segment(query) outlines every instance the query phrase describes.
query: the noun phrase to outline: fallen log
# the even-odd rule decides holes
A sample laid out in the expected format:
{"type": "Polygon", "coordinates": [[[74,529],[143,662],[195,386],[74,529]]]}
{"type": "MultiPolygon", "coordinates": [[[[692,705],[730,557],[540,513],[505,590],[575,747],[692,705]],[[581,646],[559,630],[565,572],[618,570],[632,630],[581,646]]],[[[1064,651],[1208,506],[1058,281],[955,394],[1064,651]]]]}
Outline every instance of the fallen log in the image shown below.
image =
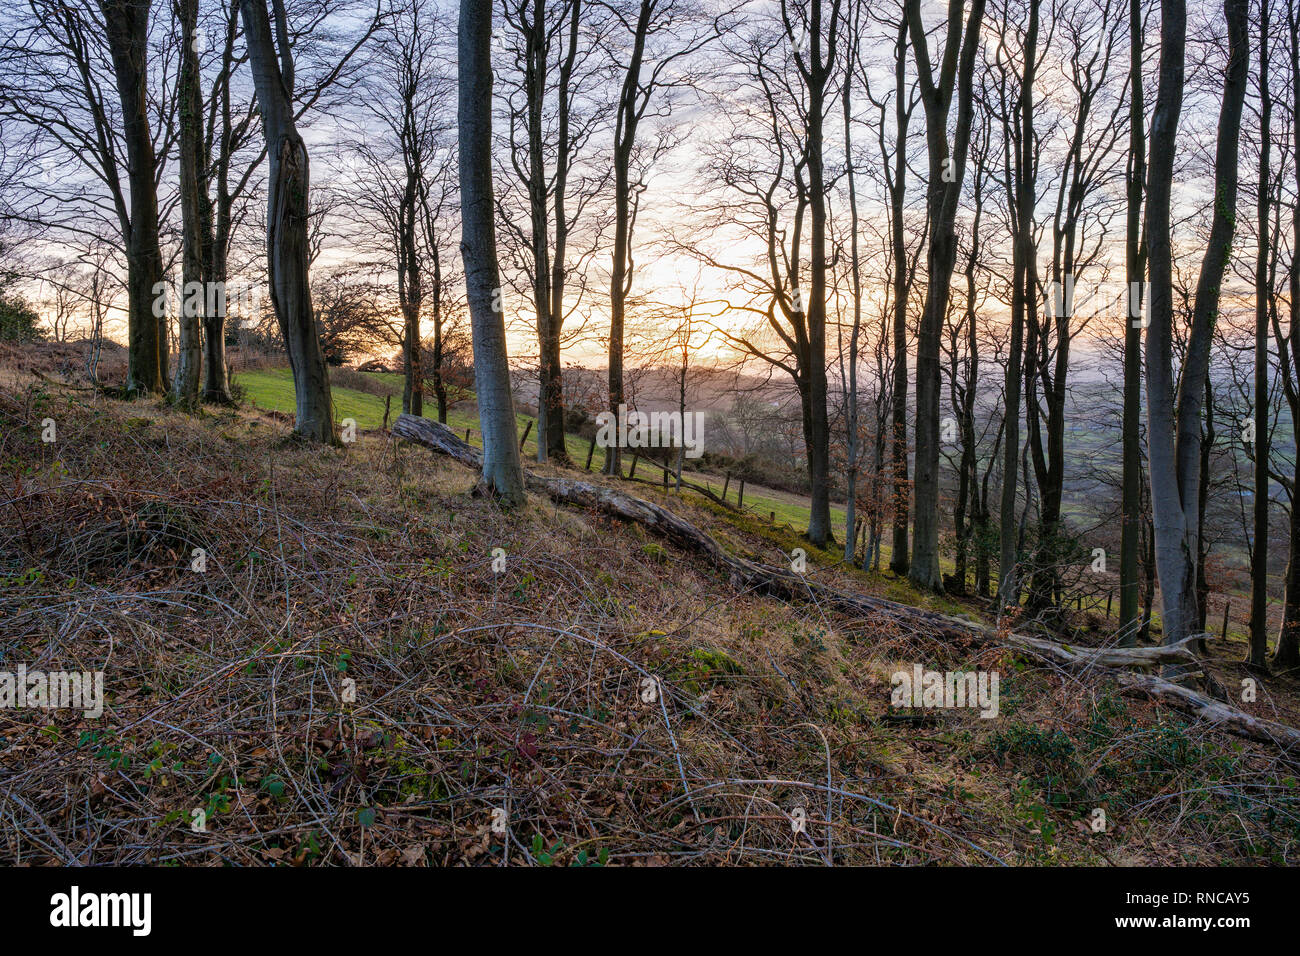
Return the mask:
{"type": "MultiPolygon", "coordinates": [[[[854,617],[884,620],[936,637],[958,633],[988,644],[1007,646],[1065,666],[1112,669],[1198,662],[1190,647],[1195,637],[1176,644],[1142,648],[1090,648],[1073,646],[1023,634],[1005,634],[980,623],[868,595],[850,593],[810,581],[794,571],[733,556],[709,534],[683,518],[654,503],[624,493],[608,485],[561,477],[548,477],[525,472],[525,487],[561,502],[641,525],[680,547],[700,555],[729,574],[731,584],[738,589],[760,591],[789,600],[812,600],[854,617]]],[[[1232,733],[1289,750],[1300,747],[1300,731],[1248,715],[1202,693],[1154,676],[1120,674],[1122,684],[1130,693],[1142,693],[1211,722],[1232,733]]],[[[475,470],[481,469],[481,453],[436,421],[402,413],[395,422],[391,433],[446,455],[475,470]]]]}
{"type": "Polygon", "coordinates": [[[1286,725],[1253,716],[1208,697],[1198,692],[1155,675],[1121,674],[1116,675],[1125,694],[1131,696],[1139,695],[1159,700],[1176,708],[1193,714],[1236,735],[1300,754],[1300,730],[1286,725]]]}

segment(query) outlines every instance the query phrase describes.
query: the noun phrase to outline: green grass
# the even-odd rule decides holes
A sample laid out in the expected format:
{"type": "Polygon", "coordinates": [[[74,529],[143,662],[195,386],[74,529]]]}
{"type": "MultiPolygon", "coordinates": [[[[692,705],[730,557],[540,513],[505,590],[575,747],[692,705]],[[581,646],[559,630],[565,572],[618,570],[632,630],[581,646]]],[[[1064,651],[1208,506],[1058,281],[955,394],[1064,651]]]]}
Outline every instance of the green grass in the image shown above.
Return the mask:
{"type": "MultiPolygon", "coordinates": [[[[295,396],[292,374],[289,369],[238,372],[234,377],[236,382],[246,390],[247,400],[260,409],[291,414],[295,411],[295,396]]],[[[384,401],[382,397],[353,390],[334,387],[332,393],[334,414],[336,423],[348,418],[354,419],[360,429],[372,429],[382,426],[384,411],[384,401]]],[[[400,412],[400,398],[395,403],[400,412]]]]}

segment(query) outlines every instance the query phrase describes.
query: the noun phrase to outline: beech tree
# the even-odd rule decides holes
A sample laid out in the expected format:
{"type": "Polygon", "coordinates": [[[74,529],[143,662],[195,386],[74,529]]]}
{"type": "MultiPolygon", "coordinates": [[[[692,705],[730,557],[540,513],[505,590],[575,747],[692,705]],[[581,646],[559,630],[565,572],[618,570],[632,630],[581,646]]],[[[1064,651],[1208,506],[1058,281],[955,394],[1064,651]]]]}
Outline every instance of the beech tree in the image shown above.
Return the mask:
{"type": "MultiPolygon", "coordinates": [[[[176,11],[181,27],[181,65],[178,93],[180,140],[179,162],[182,221],[182,277],[184,288],[189,291],[202,282],[205,256],[205,230],[203,220],[206,211],[206,190],[200,191],[206,177],[206,170],[202,170],[207,153],[204,147],[197,26],[198,18],[198,0],[176,0],[176,11]]],[[[200,310],[189,304],[192,300],[188,295],[183,297],[179,317],[179,355],[176,373],[172,385],[172,400],[180,406],[191,409],[198,405],[202,357],[202,322],[200,310]]],[[[193,297],[198,302],[206,302],[207,295],[193,297]]]]}
{"type": "Polygon", "coordinates": [[[460,185],[462,201],[462,250],[472,332],[476,391],[483,444],[482,486],[508,506],[523,505],[525,495],[508,361],[495,232],[492,168],[492,67],[491,56],[492,6],[480,0],[461,0],[458,34],[458,116],[460,185]]]}
{"type": "Polygon", "coordinates": [[[1128,14],[1129,39],[1128,84],[1129,114],[1129,139],[1126,174],[1125,306],[1123,348],[1122,477],[1119,630],[1121,646],[1135,645],[1139,628],[1138,538],[1144,519],[1142,504],[1142,449],[1140,439],[1142,359],[1141,335],[1147,248],[1142,230],[1142,212],[1146,159],[1145,117],[1142,73],[1145,49],[1145,20],[1142,0],[1130,0],[1128,14]]]}
{"type": "MultiPolygon", "coordinates": [[[[1088,291],[1091,276],[1102,274],[1111,218],[1118,207],[1108,199],[1122,153],[1114,148],[1121,131],[1124,100],[1110,83],[1112,60],[1122,24],[1119,14],[1121,0],[1096,0],[1072,6],[1068,19],[1056,23],[1059,71],[1063,81],[1051,100],[1063,113],[1060,161],[1054,162],[1056,196],[1050,226],[1050,254],[1045,272],[1050,280],[1045,289],[1025,290],[1044,299],[1040,321],[1028,327],[1025,362],[1027,440],[1039,495],[1039,535],[1028,596],[1030,609],[1037,614],[1062,605],[1061,572],[1070,559],[1071,537],[1062,520],[1066,473],[1066,417],[1073,343],[1086,330],[1102,303],[1088,291]]],[[[1039,179],[1047,179],[1039,162],[1039,179]]]]}
{"type": "MultiPolygon", "coordinates": [[[[614,48],[622,66],[622,84],[617,98],[612,151],[614,213],[610,283],[610,321],[608,353],[608,398],[610,411],[616,414],[626,399],[623,364],[625,315],[635,276],[633,261],[633,234],[639,198],[644,191],[646,171],[665,141],[638,164],[643,121],[653,102],[661,115],[670,105],[663,102],[673,89],[691,87],[693,78],[679,69],[683,62],[720,33],[720,20],[709,17],[688,0],[611,0],[605,5],[624,30],[626,45],[614,48]]],[[[617,444],[605,450],[605,474],[621,475],[621,449],[617,444]]]]}
{"type": "Polygon", "coordinates": [[[336,443],[329,379],[312,307],[308,271],[309,164],[306,147],[296,125],[293,107],[294,63],[283,0],[273,0],[277,37],[273,39],[265,0],[240,0],[245,35],[260,108],[269,161],[267,220],[268,275],[270,295],[294,379],[296,411],[295,433],[314,442],[336,443]]]}
{"type": "Polygon", "coordinates": [[[918,0],[907,0],[907,17],[925,114],[929,168],[927,203],[929,238],[927,257],[928,287],[918,335],[916,383],[915,476],[913,539],[909,578],[918,587],[942,592],[939,564],[939,410],[941,367],[940,341],[957,253],[955,218],[963,182],[973,114],[972,83],[985,0],[971,0],[963,29],[963,0],[949,0],[946,39],[937,75],[931,61],[928,36],[918,0]],[[955,92],[958,102],[951,152],[949,148],[949,114],[955,92]]]}
{"type": "Polygon", "coordinates": [[[752,265],[738,265],[693,242],[682,247],[726,274],[749,301],[735,309],[757,316],[757,328],[742,331],[719,327],[720,335],[739,351],[788,375],[798,391],[811,502],[807,538],[821,548],[833,538],[830,523],[829,427],[826,340],[829,259],[824,123],[833,102],[832,73],[838,69],[837,50],[842,22],[840,1],[811,0],[782,10],[778,24],[763,24],[741,39],[733,54],[744,70],[748,93],[744,109],[736,108],[735,134],[714,149],[713,162],[725,187],[725,197],[711,212],[754,236],[764,247],[760,260],[752,265]]]}
{"type": "MultiPolygon", "coordinates": [[[[912,115],[916,106],[915,85],[908,77],[908,21],[905,5],[900,4],[894,48],[893,133],[893,162],[883,162],[884,185],[889,204],[889,229],[891,257],[892,341],[892,392],[889,449],[892,477],[893,518],[890,569],[898,576],[909,571],[909,448],[907,423],[908,375],[908,311],[915,274],[916,258],[909,256],[906,211],[908,164],[908,138],[912,115]]],[[[881,112],[880,133],[882,160],[885,155],[885,101],[875,103],[881,112]]]]}
{"type": "MultiPolygon", "coordinates": [[[[1020,34],[1019,74],[1014,74],[1016,94],[1013,111],[1002,104],[1001,116],[1004,128],[1004,164],[1008,214],[1012,229],[1011,327],[1004,390],[1005,417],[1000,525],[1000,550],[998,598],[1000,607],[1018,604],[1020,591],[1016,511],[1019,461],[1021,454],[1020,429],[1026,328],[1036,326],[1037,267],[1034,240],[1034,222],[1036,202],[1036,167],[1038,139],[1035,133],[1034,85],[1040,60],[1039,39],[1041,0],[1027,0],[1027,22],[1020,34]]],[[[997,65],[1010,74],[1016,69],[1004,37],[997,49],[997,65]]],[[[1005,12],[1007,32],[1012,33],[1010,7],[1005,12]]]]}
{"type": "MultiPolygon", "coordinates": [[[[595,135],[606,127],[610,115],[603,102],[589,103],[593,81],[608,80],[597,55],[610,30],[600,5],[577,0],[507,0],[502,5],[514,70],[506,73],[508,114],[509,169],[523,194],[521,215],[503,215],[502,222],[515,247],[534,312],[538,347],[537,460],[567,463],[562,356],[565,323],[574,307],[568,296],[576,263],[588,262],[595,247],[591,241],[574,256],[571,242],[579,234],[579,219],[590,215],[593,202],[609,182],[609,170],[584,173],[579,164],[595,135]]],[[[576,271],[579,298],[586,285],[582,271],[576,271]]],[[[508,195],[497,201],[505,208],[508,195]]]]}
{"type": "MultiPolygon", "coordinates": [[[[378,28],[365,74],[354,95],[360,119],[349,124],[353,129],[342,151],[356,168],[350,185],[359,195],[352,205],[359,228],[377,238],[379,272],[396,275],[396,305],[402,319],[399,334],[403,373],[402,410],[419,416],[424,412],[423,317],[430,304],[435,326],[435,365],[440,361],[442,308],[441,263],[437,225],[430,234],[430,217],[439,218],[445,211],[429,209],[429,197],[444,192],[447,167],[451,165],[452,79],[443,64],[450,65],[449,49],[440,47],[445,22],[428,0],[403,0],[378,28]]],[[[435,395],[440,385],[440,368],[433,368],[435,395]]],[[[440,399],[440,411],[445,415],[445,394],[440,399]]]]}
{"type": "Polygon", "coordinates": [[[95,245],[110,237],[124,267],[127,298],[128,365],[127,388],[130,393],[163,393],[166,389],[166,318],[154,311],[164,267],[159,240],[158,181],[170,149],[168,107],[150,86],[150,66],[159,48],[150,42],[151,0],[31,0],[14,12],[15,26],[0,46],[0,116],[22,131],[27,156],[47,162],[60,172],[55,182],[23,176],[10,194],[8,216],[37,232],[53,233],[58,241],[95,245]],[[86,179],[66,188],[69,169],[84,172],[86,179]]]}
{"type": "Polygon", "coordinates": [[[1270,19],[1269,0],[1260,0],[1259,11],[1258,84],[1260,103],[1257,215],[1257,245],[1254,280],[1255,307],[1253,424],[1254,430],[1253,534],[1251,544],[1251,605],[1248,662],[1258,668],[1267,668],[1267,625],[1269,472],[1270,428],[1269,378],[1270,228],[1270,185],[1272,93],[1269,86],[1270,44],[1270,19]]]}
{"type": "Polygon", "coordinates": [[[1150,140],[1146,220],[1150,284],[1150,320],[1146,344],[1149,454],[1156,560],[1161,591],[1163,641],[1175,644],[1193,635],[1199,616],[1196,588],[1200,548],[1201,432],[1213,323],[1219,307],[1220,289],[1235,226],[1240,126],[1248,73],[1247,0],[1224,0],[1230,47],[1216,144],[1213,220],[1197,286],[1191,326],[1188,333],[1181,373],[1176,381],[1173,374],[1174,304],[1171,196],[1177,131],[1185,78],[1186,0],[1162,0],[1159,80],[1150,140]]]}
{"type": "MultiPolygon", "coordinates": [[[[1300,508],[1296,507],[1295,489],[1300,486],[1300,456],[1296,456],[1291,476],[1278,476],[1286,488],[1289,479],[1291,502],[1283,616],[1272,664],[1278,668],[1300,667],[1300,508]]],[[[1300,204],[1291,209],[1291,267],[1288,274],[1289,330],[1284,334],[1277,309],[1272,310],[1271,323],[1279,355],[1282,383],[1293,423],[1300,421],[1300,272],[1296,260],[1300,246],[1300,204]]],[[[1290,70],[1289,101],[1292,122],[1291,139],[1291,160],[1296,192],[1300,196],[1300,12],[1294,3],[1286,7],[1286,44],[1290,70]]]]}

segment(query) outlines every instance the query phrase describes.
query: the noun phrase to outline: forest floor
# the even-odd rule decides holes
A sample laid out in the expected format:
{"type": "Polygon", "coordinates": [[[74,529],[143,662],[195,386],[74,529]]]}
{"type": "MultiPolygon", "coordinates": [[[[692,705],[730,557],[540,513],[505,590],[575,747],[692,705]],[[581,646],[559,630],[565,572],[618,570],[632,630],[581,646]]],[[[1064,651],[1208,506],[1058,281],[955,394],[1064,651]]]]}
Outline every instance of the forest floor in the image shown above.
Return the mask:
{"type": "MultiPolygon", "coordinates": [[[[375,429],[344,449],[301,445],[281,418],[244,407],[184,415],[155,400],[126,403],[0,365],[0,671],[103,671],[105,711],[98,719],[70,710],[0,709],[0,861],[8,863],[317,864],[595,864],[686,863],[1203,864],[1300,862],[1300,788],[1280,754],[1120,691],[1108,673],[1068,671],[1016,652],[846,617],[826,607],[737,591],[723,574],[639,529],[535,497],[514,513],[469,494],[475,474],[375,429]],[[995,670],[1001,678],[996,719],[970,709],[913,711],[890,708],[891,675],[919,664],[931,670],[995,670]],[[47,418],[56,423],[55,441],[42,441],[47,418]]],[[[982,617],[983,605],[918,594],[904,581],[847,568],[779,525],[639,484],[620,486],[702,526],[734,553],[777,564],[797,545],[808,549],[810,578],[924,607],[982,617]]],[[[1300,725],[1300,680],[1260,677],[1258,699],[1243,710],[1300,725]]],[[[1239,649],[1213,644],[1207,668],[1224,687],[1240,686],[1239,649]]],[[[1103,622],[1080,616],[1069,639],[1080,644],[1105,640],[1103,622]]]]}
{"type": "MultiPolygon", "coordinates": [[[[1211,551],[1210,573],[1216,583],[1209,596],[1207,616],[1210,630],[1239,647],[1235,652],[1245,656],[1249,634],[1250,582],[1244,559],[1229,541],[1219,540],[1211,551]]],[[[361,429],[381,428],[386,412],[391,423],[400,411],[402,376],[396,373],[360,372],[345,368],[331,371],[336,419],[352,418],[361,429]]],[[[295,402],[291,371],[287,368],[265,366],[264,362],[235,375],[236,384],[251,405],[286,416],[293,415],[295,402]]],[[[806,529],[810,513],[809,496],[749,482],[744,490],[743,511],[794,531],[806,529]]],[[[1083,601],[1086,610],[1118,618],[1117,575],[1113,573],[1098,582],[1091,574],[1083,601]]],[[[481,448],[478,416],[472,401],[451,404],[446,424],[470,443],[481,448]]],[[[1278,633],[1284,608],[1284,553],[1271,578],[1267,612],[1270,634],[1278,633]]],[[[737,505],[738,484],[717,473],[688,470],[685,479],[705,488],[737,505]]],[[[534,417],[521,412],[516,414],[518,434],[523,438],[522,450],[527,463],[536,459],[536,441],[534,417]]],[[[1089,504],[1067,497],[1065,504],[1081,529],[1096,525],[1098,519],[1089,504]]],[[[567,434],[565,442],[572,462],[584,466],[590,442],[576,434],[567,434]]],[[[831,503],[831,522],[837,536],[843,536],[845,517],[843,504],[831,503]]],[[[653,464],[642,459],[638,476],[641,480],[656,480],[661,476],[653,464]]],[[[888,567],[893,553],[887,532],[881,544],[880,567],[888,567]]],[[[941,572],[947,577],[956,571],[949,549],[940,555],[941,572]]],[[[590,471],[600,473],[604,464],[604,449],[594,448],[590,471]]],[[[1161,618],[1158,599],[1151,616],[1157,633],[1161,618]]],[[[424,409],[426,417],[437,417],[431,404],[424,409]]],[[[955,495],[955,489],[945,489],[946,495],[955,495]]]]}

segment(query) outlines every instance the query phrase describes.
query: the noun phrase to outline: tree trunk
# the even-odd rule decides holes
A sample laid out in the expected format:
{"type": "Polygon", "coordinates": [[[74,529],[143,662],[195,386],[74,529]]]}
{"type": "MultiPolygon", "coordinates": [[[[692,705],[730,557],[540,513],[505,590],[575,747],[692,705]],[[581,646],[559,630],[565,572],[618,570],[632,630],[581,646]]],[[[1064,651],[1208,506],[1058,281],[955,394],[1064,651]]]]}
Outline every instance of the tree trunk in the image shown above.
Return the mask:
{"type": "Polygon", "coordinates": [[[309,165],[306,147],[296,128],[292,103],[293,67],[281,0],[274,0],[279,35],[279,59],[264,0],[240,0],[241,14],[266,141],[269,164],[267,222],[268,274],[271,299],[288,355],[295,386],[296,415],[295,434],[308,440],[336,445],[329,380],[312,306],[308,270],[309,165]]]}
{"type": "Polygon", "coordinates": [[[1122,440],[1122,478],[1119,635],[1121,646],[1136,644],[1139,627],[1138,541],[1141,522],[1141,446],[1140,441],[1143,286],[1146,265],[1144,240],[1141,232],[1142,198],[1146,163],[1145,120],[1143,101],[1142,69],[1144,48],[1142,0],[1130,0],[1129,14],[1130,42],[1129,86],[1130,90],[1130,128],[1127,176],[1126,265],[1127,293],[1127,313],[1124,336],[1124,366],[1122,440]]]}
{"type": "MultiPolygon", "coordinates": [[[[1300,667],[1300,511],[1293,496],[1290,519],[1289,551],[1284,602],[1283,619],[1272,664],[1279,669],[1300,667]]],[[[1297,191],[1300,192],[1300,12],[1293,3],[1288,8],[1287,21],[1292,85],[1291,92],[1293,167],[1297,191]]],[[[1275,324],[1275,335],[1284,362],[1300,363],[1300,287],[1300,270],[1293,266],[1289,274],[1290,322],[1289,343],[1275,324]]],[[[1292,251],[1300,249],[1300,204],[1292,210],[1292,251]]],[[[1291,402],[1293,435],[1300,410],[1300,399],[1291,402]]],[[[1300,458],[1293,471],[1293,486],[1300,489],[1300,458]]]]}
{"type": "MultiPolygon", "coordinates": [[[[823,165],[825,96],[830,72],[834,65],[832,53],[827,63],[822,63],[821,0],[813,0],[810,16],[810,67],[806,79],[808,99],[807,158],[810,200],[810,285],[807,305],[808,357],[806,368],[809,380],[807,449],[810,486],[810,516],[806,537],[816,547],[825,547],[834,538],[830,522],[830,492],[829,423],[827,411],[828,388],[826,371],[827,223],[826,190],[823,165]]],[[[833,35],[839,24],[831,23],[833,49],[833,35]]]]}
{"type": "MultiPolygon", "coordinates": [[[[203,402],[227,405],[234,403],[230,391],[229,374],[225,346],[225,308],[205,313],[203,321],[204,379],[203,402]]],[[[224,250],[217,250],[213,241],[205,274],[205,281],[209,287],[225,289],[226,277],[226,258],[224,250]]]]}
{"type": "Polygon", "coordinates": [[[130,220],[124,235],[127,261],[128,321],[128,369],[127,388],[130,393],[163,393],[166,389],[165,327],[166,321],[163,293],[156,182],[156,162],[148,115],[147,44],[150,0],[100,0],[122,113],[122,130],[127,153],[130,194],[130,220]]]}
{"type": "MultiPolygon", "coordinates": [[[[231,109],[229,76],[215,90],[220,121],[219,133],[214,127],[215,173],[215,202],[208,202],[206,179],[201,200],[206,225],[207,249],[204,279],[211,287],[225,290],[228,270],[227,266],[232,227],[232,210],[234,199],[231,193],[229,178],[235,133],[231,109]]],[[[205,379],[203,397],[204,402],[228,405],[233,404],[225,346],[227,307],[207,312],[204,318],[204,359],[205,379]]],[[[229,13],[222,63],[225,71],[231,71],[235,59],[234,46],[238,24],[238,10],[232,9],[229,13]]]]}
{"type": "MultiPolygon", "coordinates": [[[[552,299],[550,285],[552,276],[549,245],[549,184],[546,176],[543,136],[548,65],[548,35],[545,0],[532,0],[532,20],[527,20],[525,3],[520,10],[520,24],[524,34],[524,82],[526,97],[526,132],[528,140],[528,179],[526,183],[530,209],[533,298],[539,347],[539,391],[537,403],[537,459],[539,463],[548,462],[550,448],[548,440],[552,427],[550,411],[551,395],[557,370],[552,362],[553,318],[551,314],[552,299]]],[[[557,427],[561,436],[564,428],[561,421],[557,427]]]]}
{"type": "MultiPolygon", "coordinates": [[[[1289,540],[1289,551],[1285,582],[1284,614],[1275,652],[1271,664],[1278,669],[1288,669],[1300,667],[1300,519],[1293,503],[1289,540]]],[[[1300,481],[1300,463],[1295,470],[1295,478],[1300,481]]]]}
{"type": "MultiPolygon", "coordinates": [[[[403,358],[404,372],[403,395],[403,412],[419,416],[423,414],[423,379],[420,319],[422,304],[422,283],[416,238],[417,222],[416,213],[419,172],[409,151],[415,147],[407,145],[404,150],[407,165],[406,182],[399,208],[399,257],[398,268],[400,305],[403,315],[403,358]]],[[[404,106],[408,117],[409,137],[414,140],[413,88],[404,106]]]]}
{"type": "MultiPolygon", "coordinates": [[[[1023,342],[1030,299],[1035,294],[1033,261],[1036,253],[1033,232],[1036,179],[1033,168],[1034,146],[1034,108],[1033,89],[1037,62],[1037,46],[1041,0],[1029,0],[1029,19],[1023,46],[1024,61],[1017,104],[1018,150],[1013,168],[1015,208],[1013,260],[1012,315],[1005,384],[1006,441],[1004,455],[1000,517],[1000,551],[998,601],[1000,608],[1019,602],[1020,584],[1018,570],[1016,507],[1020,438],[1023,342]]],[[[1030,406],[1031,427],[1036,424],[1035,409],[1030,406]]],[[[1028,350],[1032,364],[1034,351],[1032,347],[1028,350]]],[[[1025,377],[1032,384],[1031,374],[1025,377]]]]}
{"type": "Polygon", "coordinates": [[[179,311],[179,354],[176,375],[172,384],[172,402],[187,410],[193,410],[198,405],[202,357],[201,326],[207,312],[208,288],[204,281],[206,225],[203,214],[206,197],[205,149],[203,143],[203,106],[199,83],[199,64],[196,46],[197,0],[177,0],[177,11],[181,24],[181,62],[178,96],[180,147],[179,155],[183,250],[181,305],[179,311]]]}
{"type": "Polygon", "coordinates": [[[440,423],[446,424],[448,402],[446,388],[442,375],[443,349],[442,281],[439,250],[435,243],[432,247],[433,271],[433,284],[434,340],[432,354],[433,366],[431,370],[433,388],[437,406],[437,416],[440,423]]]}
{"type": "Polygon", "coordinates": [[[1199,553],[1198,516],[1202,414],[1213,322],[1218,310],[1219,292],[1234,228],[1240,122],[1247,77],[1247,0],[1225,0],[1230,52],[1219,122],[1215,168],[1214,217],[1198,283],[1194,311],[1175,405],[1172,363],[1173,303],[1170,191],[1174,168],[1175,138],[1182,100],[1186,22],[1185,0],[1162,0],[1160,79],[1152,130],[1148,186],[1147,227],[1150,261],[1151,315],[1147,341],[1148,434],[1157,570],[1160,580],[1165,643],[1177,643],[1192,634],[1197,622],[1196,573],[1199,553]]]}
{"type": "Polygon", "coordinates": [[[911,112],[907,105],[907,19],[905,15],[900,23],[896,49],[895,74],[895,146],[893,179],[889,189],[893,280],[893,354],[894,364],[891,442],[890,446],[893,475],[893,531],[890,569],[901,577],[909,572],[909,508],[910,494],[907,427],[908,353],[907,309],[910,287],[905,237],[905,217],[906,179],[908,169],[906,144],[911,112]]]}
{"type": "MultiPolygon", "coordinates": [[[[608,354],[608,396],[610,412],[617,416],[625,400],[623,365],[624,361],[624,333],[626,301],[631,288],[630,259],[632,215],[631,173],[630,167],[640,116],[637,105],[641,68],[654,5],[652,0],[641,0],[637,21],[633,35],[633,45],[620,94],[615,127],[614,158],[614,179],[615,223],[611,279],[611,318],[608,354]]],[[[616,442],[605,450],[604,474],[621,476],[622,448],[616,442]]]]}
{"type": "Polygon", "coordinates": [[[937,85],[932,76],[925,25],[921,17],[919,0],[907,0],[907,14],[925,108],[930,177],[927,201],[929,218],[928,286],[918,339],[916,401],[915,504],[913,551],[908,578],[918,587],[942,593],[938,545],[940,337],[947,310],[957,247],[955,219],[961,189],[972,121],[972,81],[985,0],[972,0],[964,32],[961,23],[962,4],[951,4],[943,65],[937,85]],[[948,120],[954,80],[957,86],[958,111],[951,157],[948,145],[948,120]],[[955,50],[960,42],[960,62],[955,50]]]}
{"type": "MultiPolygon", "coordinates": [[[[857,372],[862,315],[861,302],[862,291],[858,237],[858,212],[851,130],[852,112],[852,65],[845,72],[842,95],[845,160],[850,212],[850,263],[853,303],[853,322],[850,340],[846,398],[847,458],[844,561],[853,563],[858,540],[856,508],[857,481],[859,468],[860,442],[858,433],[859,413],[857,372]]],[[[848,55],[849,63],[853,64],[857,51],[856,24],[848,55]]]]}
{"type": "Polygon", "coordinates": [[[1270,448],[1269,431],[1269,279],[1268,262],[1270,239],[1269,213],[1272,97],[1268,88],[1269,70],[1269,0],[1260,0],[1259,86],[1260,90],[1260,146],[1257,214],[1257,254],[1255,270],[1255,306],[1256,312],[1254,390],[1254,489],[1253,514],[1254,532],[1251,553],[1251,603],[1248,663],[1260,669],[1267,667],[1267,627],[1269,463],[1270,448]]]}
{"type": "Polygon", "coordinates": [[[476,0],[461,0],[458,49],[458,111],[460,184],[462,199],[462,249],[472,330],[476,388],[483,441],[482,485],[509,506],[523,505],[525,498],[508,361],[495,234],[492,170],[492,76],[491,53],[492,6],[476,0]]]}

